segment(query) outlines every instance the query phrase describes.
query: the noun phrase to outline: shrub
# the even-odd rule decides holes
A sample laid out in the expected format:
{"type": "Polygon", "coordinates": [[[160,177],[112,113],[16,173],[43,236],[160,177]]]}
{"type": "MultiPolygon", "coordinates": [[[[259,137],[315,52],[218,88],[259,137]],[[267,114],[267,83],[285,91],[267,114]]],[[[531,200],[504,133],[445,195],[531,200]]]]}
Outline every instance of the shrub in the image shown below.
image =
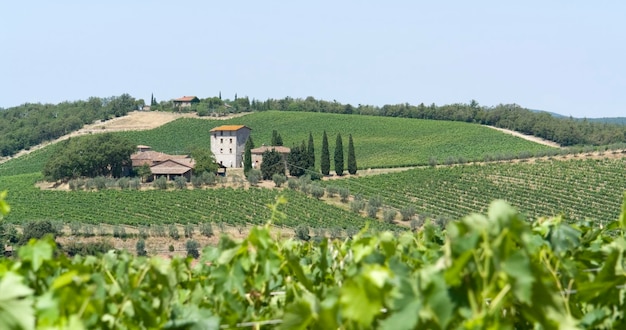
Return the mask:
{"type": "Polygon", "coordinates": [[[311,237],[309,227],[303,224],[299,225],[295,228],[295,234],[298,239],[305,241],[309,241],[311,237]]]}
{"type": "Polygon", "coordinates": [[[105,177],[101,176],[100,176],[93,178],[95,189],[100,190],[101,190],[105,189],[107,185],[107,181],[105,177]]]}
{"type": "Polygon", "coordinates": [[[139,239],[136,244],[136,250],[137,256],[147,256],[147,252],[145,248],[145,240],[143,239],[139,239]]]}
{"type": "Polygon", "coordinates": [[[68,183],[69,189],[73,191],[76,191],[78,189],[77,180],[69,180],[68,183]]]}
{"type": "Polygon", "coordinates": [[[139,190],[141,186],[141,181],[137,178],[135,178],[129,181],[129,188],[135,190],[139,190]]]}
{"type": "Polygon", "coordinates": [[[206,237],[210,237],[214,235],[214,234],[211,222],[207,222],[205,223],[201,223],[200,226],[200,231],[202,235],[206,237]]]}
{"type": "Polygon", "coordinates": [[[278,173],[277,173],[272,176],[273,183],[274,182],[276,187],[280,187],[287,181],[286,176],[278,173]]]}
{"type": "Polygon", "coordinates": [[[96,188],[96,184],[94,179],[87,179],[85,182],[85,189],[88,190],[92,190],[96,188]]]}
{"type": "Polygon", "coordinates": [[[378,207],[376,207],[372,205],[368,205],[367,210],[367,215],[372,218],[377,218],[378,207]]]}
{"type": "Polygon", "coordinates": [[[247,177],[247,179],[249,183],[253,186],[255,186],[260,182],[262,178],[262,174],[260,170],[256,169],[252,169],[248,172],[247,177]]]}
{"type": "Polygon", "coordinates": [[[307,171],[308,174],[309,172],[309,176],[312,181],[318,181],[322,179],[323,178],[323,174],[319,172],[318,172],[313,168],[309,168],[307,171]]]}
{"type": "Polygon", "coordinates": [[[164,177],[160,177],[153,181],[153,186],[154,188],[163,190],[167,189],[167,179],[164,177]]]}
{"type": "Polygon", "coordinates": [[[114,246],[110,241],[106,240],[98,240],[100,241],[92,242],[82,243],[75,241],[71,241],[63,246],[63,250],[66,254],[70,256],[81,255],[85,256],[90,255],[99,255],[104,254],[111,250],[114,250],[114,246]]]}
{"type": "Polygon", "coordinates": [[[211,173],[206,171],[202,173],[201,176],[203,183],[210,186],[214,186],[216,184],[217,180],[216,175],[213,173],[211,173]]]}
{"type": "Polygon", "coordinates": [[[19,242],[21,238],[15,226],[11,224],[0,222],[0,252],[4,252],[4,244],[8,244],[10,245],[15,244],[19,242]]]}
{"type": "Polygon", "coordinates": [[[178,189],[183,190],[181,189],[186,189],[187,185],[187,181],[185,177],[181,176],[177,176],[174,180],[175,187],[178,189]]]}
{"type": "Polygon", "coordinates": [[[85,224],[82,229],[82,235],[85,237],[91,237],[95,236],[95,230],[93,225],[91,224],[85,224]]]}
{"type": "Polygon", "coordinates": [[[358,213],[365,207],[365,202],[361,200],[356,200],[355,198],[350,204],[350,208],[353,212],[358,213]]]}
{"type": "Polygon", "coordinates": [[[342,237],[342,229],[339,227],[335,226],[330,229],[330,238],[333,239],[338,239],[342,237]]]}
{"type": "Polygon", "coordinates": [[[180,236],[178,229],[176,225],[172,224],[173,225],[169,225],[168,229],[169,235],[172,239],[177,240],[181,237],[180,236]]]}
{"type": "Polygon", "coordinates": [[[430,157],[428,162],[429,166],[434,167],[439,164],[438,163],[438,162],[436,158],[434,157],[430,157]]]}
{"type": "Polygon", "coordinates": [[[56,232],[50,220],[41,220],[39,221],[33,221],[28,223],[24,226],[22,236],[19,244],[22,245],[26,244],[31,239],[40,239],[47,235],[51,235],[54,239],[56,236],[56,232]]]}
{"type": "Polygon", "coordinates": [[[287,182],[287,185],[289,189],[295,190],[299,189],[299,181],[297,179],[293,178],[289,178],[287,182]]]}
{"type": "Polygon", "coordinates": [[[166,232],[165,227],[164,227],[160,225],[154,225],[154,227],[151,227],[151,230],[153,234],[153,236],[158,237],[166,237],[166,232]]]}
{"type": "Polygon", "coordinates": [[[198,247],[199,249],[199,244],[197,241],[193,240],[188,240],[186,243],[187,256],[195,259],[199,258],[199,252],[198,247]]]}
{"type": "Polygon", "coordinates": [[[338,187],[333,185],[330,185],[326,187],[326,193],[328,197],[333,197],[338,193],[339,189],[338,187]]]}
{"type": "Polygon", "coordinates": [[[193,237],[194,227],[192,224],[188,223],[188,224],[184,226],[184,234],[185,238],[191,238],[193,237]]]}
{"type": "Polygon", "coordinates": [[[323,187],[322,187],[318,184],[311,184],[311,195],[317,199],[319,199],[324,196],[325,191],[323,187]]]}
{"type": "Polygon", "coordinates": [[[452,156],[447,157],[444,163],[447,165],[451,165],[456,163],[456,159],[452,156]]]}
{"type": "Polygon", "coordinates": [[[170,244],[168,248],[169,253],[170,252],[174,252],[175,250],[174,246],[171,244],[170,244]]]}
{"type": "Polygon", "coordinates": [[[127,238],[127,235],[125,227],[117,225],[116,224],[113,228],[113,237],[117,238],[121,238],[123,239],[127,238]]]}
{"type": "Polygon", "coordinates": [[[403,221],[407,221],[411,219],[415,214],[416,212],[415,208],[411,206],[407,206],[407,207],[401,209],[400,211],[402,218],[403,221]]]}
{"type": "Polygon", "coordinates": [[[129,184],[130,180],[128,178],[124,177],[125,178],[120,178],[117,182],[117,186],[121,189],[127,189],[129,188],[129,184]]]}
{"type": "Polygon", "coordinates": [[[81,223],[77,222],[70,222],[69,225],[71,235],[75,236],[79,236],[82,227],[81,223]]]}
{"type": "Polygon", "coordinates": [[[396,210],[389,208],[385,208],[383,211],[383,218],[385,222],[389,223],[393,223],[395,219],[397,212],[396,210]]]}
{"type": "Polygon", "coordinates": [[[191,182],[194,188],[201,188],[204,183],[204,182],[201,176],[194,175],[191,179],[191,182]]]}
{"type": "Polygon", "coordinates": [[[113,178],[110,177],[106,177],[105,180],[105,187],[108,188],[108,189],[117,187],[117,180],[113,178]]]}
{"type": "Polygon", "coordinates": [[[341,202],[345,202],[344,203],[348,201],[350,195],[350,191],[348,188],[342,187],[338,190],[341,201],[341,202]]]}
{"type": "Polygon", "coordinates": [[[380,195],[375,195],[377,196],[372,196],[369,200],[368,204],[373,207],[378,208],[382,206],[382,199],[380,195]]]}
{"type": "Polygon", "coordinates": [[[147,239],[149,236],[149,232],[148,227],[144,226],[145,225],[140,225],[138,231],[138,236],[142,239],[147,239]]]}
{"type": "Polygon", "coordinates": [[[346,233],[346,234],[350,239],[356,235],[359,231],[357,228],[353,227],[349,227],[345,229],[346,233]]]}
{"type": "Polygon", "coordinates": [[[412,219],[410,222],[410,227],[412,231],[417,231],[421,225],[420,220],[416,219],[412,219]]]}

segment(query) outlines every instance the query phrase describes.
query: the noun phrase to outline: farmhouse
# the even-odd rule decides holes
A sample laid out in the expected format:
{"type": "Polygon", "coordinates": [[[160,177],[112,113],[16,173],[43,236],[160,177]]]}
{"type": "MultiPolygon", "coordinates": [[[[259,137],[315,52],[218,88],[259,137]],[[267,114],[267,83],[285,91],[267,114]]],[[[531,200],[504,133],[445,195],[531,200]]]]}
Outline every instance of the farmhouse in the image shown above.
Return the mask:
{"type": "Polygon", "coordinates": [[[183,96],[183,97],[176,99],[173,100],[174,106],[180,108],[189,107],[193,104],[198,103],[201,101],[195,96],[183,96]]]}
{"type": "Polygon", "coordinates": [[[131,160],[133,169],[136,169],[147,164],[150,168],[152,174],[148,180],[151,181],[156,178],[164,176],[169,180],[181,175],[190,181],[193,170],[196,162],[188,156],[184,155],[171,155],[151,150],[149,146],[141,145],[137,146],[138,151],[131,155],[131,160]]]}
{"type": "Polygon", "coordinates": [[[215,157],[217,163],[225,167],[233,167],[238,168],[242,167],[245,144],[250,134],[251,129],[243,125],[224,125],[210,129],[211,136],[210,140],[211,150],[215,157]]]}
{"type": "Polygon", "coordinates": [[[262,156],[264,152],[274,150],[281,154],[283,161],[285,165],[285,170],[288,171],[287,162],[287,157],[291,151],[290,148],[282,146],[262,146],[258,148],[251,149],[251,156],[252,164],[253,168],[260,169],[261,164],[263,160],[262,156]]]}

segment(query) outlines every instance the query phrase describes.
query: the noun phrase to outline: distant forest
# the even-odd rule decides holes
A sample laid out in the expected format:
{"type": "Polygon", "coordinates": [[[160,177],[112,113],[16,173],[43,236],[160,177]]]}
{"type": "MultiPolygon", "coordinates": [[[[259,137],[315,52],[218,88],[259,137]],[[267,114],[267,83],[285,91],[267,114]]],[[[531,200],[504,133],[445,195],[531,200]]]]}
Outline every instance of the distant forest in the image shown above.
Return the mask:
{"type": "MultiPolygon", "coordinates": [[[[474,99],[467,104],[459,103],[439,106],[435,105],[411,105],[407,103],[401,104],[380,106],[343,104],[336,101],[318,100],[312,97],[298,98],[268,99],[264,101],[235,96],[234,100],[222,99],[221,96],[206,98],[188,108],[175,108],[171,100],[158,102],[153,96],[150,103],[152,110],[171,111],[195,111],[201,116],[216,115],[235,112],[276,110],[285,111],[300,111],[397,117],[470,122],[510,129],[556,142],[563,146],[584,145],[603,145],[626,143],[626,126],[592,120],[569,118],[558,118],[546,112],[540,112],[527,109],[515,104],[502,104],[492,107],[480,106],[474,99]]],[[[145,104],[143,99],[136,100],[126,93],[120,96],[104,98],[92,97],[85,101],[63,102],[56,105],[28,103],[20,106],[0,110],[0,156],[10,156],[22,149],[27,149],[42,142],[54,139],[78,129],[97,120],[102,120],[124,115],[131,111],[139,109],[145,104]]]]}

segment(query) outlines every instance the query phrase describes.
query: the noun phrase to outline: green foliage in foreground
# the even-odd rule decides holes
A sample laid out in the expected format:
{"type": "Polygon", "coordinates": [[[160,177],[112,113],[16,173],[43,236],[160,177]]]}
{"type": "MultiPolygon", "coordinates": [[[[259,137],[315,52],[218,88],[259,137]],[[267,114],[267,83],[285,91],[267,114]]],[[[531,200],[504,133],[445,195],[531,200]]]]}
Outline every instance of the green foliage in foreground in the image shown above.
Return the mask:
{"type": "Polygon", "coordinates": [[[451,223],[444,234],[429,223],[418,233],[406,232],[397,236],[387,231],[372,236],[361,233],[346,241],[307,242],[290,240],[278,241],[272,238],[268,226],[254,228],[245,239],[238,242],[223,236],[218,246],[205,248],[199,263],[192,265],[192,258],[167,260],[157,257],[149,259],[111,252],[99,257],[58,257],[51,241],[33,241],[20,249],[17,259],[0,260],[0,329],[28,329],[67,326],[72,328],[101,329],[157,328],[176,329],[271,326],[286,329],[353,329],[374,328],[400,330],[407,329],[568,329],[591,328],[619,329],[625,327],[626,270],[624,266],[626,214],[603,229],[584,223],[569,226],[557,218],[528,222],[506,203],[499,201],[492,204],[486,216],[476,214],[451,223]]]}

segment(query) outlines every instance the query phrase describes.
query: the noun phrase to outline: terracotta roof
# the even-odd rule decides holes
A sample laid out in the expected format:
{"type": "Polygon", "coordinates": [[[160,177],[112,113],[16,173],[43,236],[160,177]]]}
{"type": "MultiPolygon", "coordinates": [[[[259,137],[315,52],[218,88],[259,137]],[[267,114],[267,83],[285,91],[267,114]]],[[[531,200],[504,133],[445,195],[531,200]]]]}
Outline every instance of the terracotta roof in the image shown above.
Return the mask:
{"type": "Polygon", "coordinates": [[[150,168],[153,175],[177,174],[180,175],[185,173],[191,170],[192,168],[172,160],[168,160],[156,165],[155,165],[150,168]]]}
{"type": "Polygon", "coordinates": [[[251,129],[243,125],[221,125],[223,126],[216,127],[210,130],[210,132],[217,131],[237,131],[245,127],[246,128],[251,129]]]}
{"type": "Polygon", "coordinates": [[[195,96],[183,96],[183,97],[175,99],[172,101],[185,102],[189,102],[194,100],[198,98],[195,96]]]}
{"type": "Polygon", "coordinates": [[[149,151],[137,152],[131,155],[132,166],[135,167],[144,166],[142,165],[147,164],[150,166],[157,163],[169,160],[175,160],[183,164],[194,163],[189,167],[194,167],[195,163],[192,159],[185,155],[171,155],[159,152],[148,150],[149,151]]]}
{"type": "Polygon", "coordinates": [[[282,154],[286,154],[291,152],[290,148],[282,146],[263,146],[261,147],[255,148],[250,150],[252,154],[262,154],[266,151],[272,150],[272,149],[282,154]]]}

